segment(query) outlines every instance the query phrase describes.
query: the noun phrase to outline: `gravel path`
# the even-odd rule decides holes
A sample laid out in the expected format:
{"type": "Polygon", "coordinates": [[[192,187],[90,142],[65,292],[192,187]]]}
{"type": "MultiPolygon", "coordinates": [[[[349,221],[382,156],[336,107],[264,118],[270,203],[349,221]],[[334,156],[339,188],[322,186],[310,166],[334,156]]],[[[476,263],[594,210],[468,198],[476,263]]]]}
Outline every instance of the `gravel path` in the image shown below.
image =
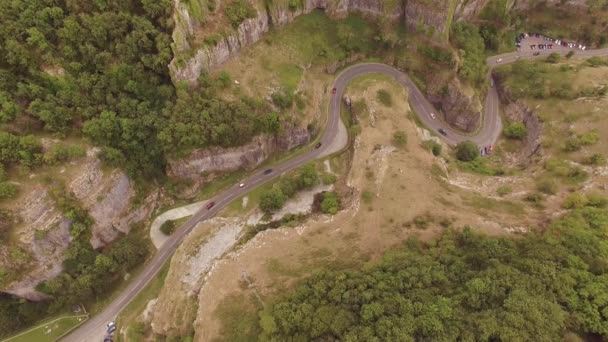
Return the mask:
{"type": "Polygon", "coordinates": [[[150,228],[150,238],[156,249],[160,249],[161,247],[169,237],[160,231],[161,225],[168,220],[175,220],[195,214],[207,201],[205,200],[169,210],[163,213],[156,218],[153,222],[150,228]]]}

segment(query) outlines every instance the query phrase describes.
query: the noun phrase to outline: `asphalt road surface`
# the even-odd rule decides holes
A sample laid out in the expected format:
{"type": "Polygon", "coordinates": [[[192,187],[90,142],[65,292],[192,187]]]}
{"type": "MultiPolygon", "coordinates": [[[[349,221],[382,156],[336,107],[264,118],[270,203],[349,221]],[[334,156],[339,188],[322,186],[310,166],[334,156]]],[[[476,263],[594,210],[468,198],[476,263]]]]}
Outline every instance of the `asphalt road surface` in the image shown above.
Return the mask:
{"type": "MultiPolygon", "coordinates": [[[[473,135],[464,135],[451,128],[437,117],[433,119],[429,113],[438,113],[406,74],[390,66],[382,64],[358,64],[344,70],[335,80],[336,94],[329,93],[331,97],[327,124],[320,140],[322,144],[320,148],[310,150],[272,167],[272,172],[266,174],[262,169],[241,182],[246,185],[241,189],[237,184],[208,200],[215,202],[215,206],[209,209],[203,207],[175,232],[163,245],[145,267],[115,299],[100,313],[65,337],[62,341],[77,342],[102,341],[106,330],[106,324],[116,318],[121,311],[155,276],[163,265],[172,255],[188,233],[201,221],[211,218],[232,201],[247,193],[253,189],[285,173],[301,166],[324,155],[325,149],[330,146],[338,130],[341,100],[346,87],[352,79],[365,74],[378,73],[390,76],[409,90],[409,101],[411,106],[427,128],[436,132],[442,127],[448,135],[437,134],[450,145],[465,140],[472,140],[480,146],[492,145],[501,133],[502,127],[499,111],[499,102],[498,95],[494,87],[489,88],[484,107],[481,126],[473,135]]],[[[564,55],[570,50],[540,50],[508,53],[488,58],[487,63],[490,68],[498,64],[507,64],[522,59],[546,58],[550,53],[554,52],[564,55]],[[533,52],[540,52],[539,56],[533,56],[533,52]]],[[[608,48],[595,50],[576,50],[575,57],[608,56],[608,48]]]]}

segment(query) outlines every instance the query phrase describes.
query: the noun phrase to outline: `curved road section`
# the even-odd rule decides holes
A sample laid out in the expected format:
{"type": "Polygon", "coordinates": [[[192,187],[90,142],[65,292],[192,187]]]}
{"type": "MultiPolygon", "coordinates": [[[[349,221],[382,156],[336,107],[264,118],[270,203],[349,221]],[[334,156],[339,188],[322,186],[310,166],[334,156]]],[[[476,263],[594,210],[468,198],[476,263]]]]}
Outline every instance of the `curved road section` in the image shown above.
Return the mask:
{"type": "MultiPolygon", "coordinates": [[[[358,64],[343,71],[336,79],[334,85],[336,92],[332,97],[329,106],[328,122],[320,140],[322,144],[320,148],[311,150],[273,167],[270,173],[259,171],[243,181],[246,185],[242,189],[236,184],[210,200],[216,203],[211,209],[203,207],[197,212],[166,241],[143,270],[104,310],[68,335],[62,340],[71,342],[102,341],[106,330],[106,324],[115,319],[120,312],[154,277],[191,230],[201,221],[211,218],[232,201],[259,186],[285,173],[332,152],[328,150],[336,135],[340,124],[340,108],[342,95],[350,81],[359,76],[372,73],[378,73],[390,76],[409,90],[409,103],[425,126],[436,132],[442,127],[448,134],[439,136],[449,144],[455,144],[464,140],[471,140],[481,146],[493,144],[501,133],[502,127],[499,111],[498,95],[494,87],[490,88],[486,97],[482,125],[474,135],[464,135],[449,127],[445,122],[431,117],[430,112],[437,112],[414,83],[405,73],[385,64],[358,64]]],[[[498,64],[508,64],[523,59],[545,58],[551,51],[543,51],[539,56],[533,56],[533,51],[509,53],[488,58],[487,63],[490,68],[498,64]]],[[[608,48],[596,50],[576,51],[576,57],[608,56],[608,48]]],[[[565,55],[569,50],[559,50],[554,52],[565,55]]]]}

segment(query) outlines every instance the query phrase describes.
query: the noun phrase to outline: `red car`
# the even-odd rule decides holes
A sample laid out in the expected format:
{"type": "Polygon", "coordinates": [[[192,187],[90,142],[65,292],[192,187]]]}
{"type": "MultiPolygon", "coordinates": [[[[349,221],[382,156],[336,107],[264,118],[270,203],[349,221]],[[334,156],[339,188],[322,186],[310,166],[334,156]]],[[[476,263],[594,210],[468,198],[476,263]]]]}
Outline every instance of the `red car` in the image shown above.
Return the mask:
{"type": "Polygon", "coordinates": [[[332,90],[332,94],[336,94],[337,90],[338,89],[334,88],[332,90]]]}
{"type": "Polygon", "coordinates": [[[211,209],[215,204],[215,202],[211,201],[213,202],[208,203],[206,206],[207,209],[211,209]]]}

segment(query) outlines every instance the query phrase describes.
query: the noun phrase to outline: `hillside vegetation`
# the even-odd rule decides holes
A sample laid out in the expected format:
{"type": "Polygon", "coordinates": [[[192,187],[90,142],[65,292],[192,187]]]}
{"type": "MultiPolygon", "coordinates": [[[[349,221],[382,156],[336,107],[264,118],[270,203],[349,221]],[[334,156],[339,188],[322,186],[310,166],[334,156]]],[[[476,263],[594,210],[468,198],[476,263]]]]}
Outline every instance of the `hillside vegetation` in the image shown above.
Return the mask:
{"type": "Polygon", "coordinates": [[[325,271],[308,278],[292,294],[280,299],[260,315],[261,339],[307,341],[316,339],[353,341],[474,340],[524,341],[529,340],[559,341],[567,331],[608,336],[608,299],[608,244],[605,239],[608,229],[608,211],[605,198],[571,211],[563,217],[554,221],[544,233],[517,239],[484,237],[467,229],[461,232],[448,231],[435,242],[428,244],[409,239],[402,247],[387,253],[380,262],[361,269],[337,272],[325,271]]]}

